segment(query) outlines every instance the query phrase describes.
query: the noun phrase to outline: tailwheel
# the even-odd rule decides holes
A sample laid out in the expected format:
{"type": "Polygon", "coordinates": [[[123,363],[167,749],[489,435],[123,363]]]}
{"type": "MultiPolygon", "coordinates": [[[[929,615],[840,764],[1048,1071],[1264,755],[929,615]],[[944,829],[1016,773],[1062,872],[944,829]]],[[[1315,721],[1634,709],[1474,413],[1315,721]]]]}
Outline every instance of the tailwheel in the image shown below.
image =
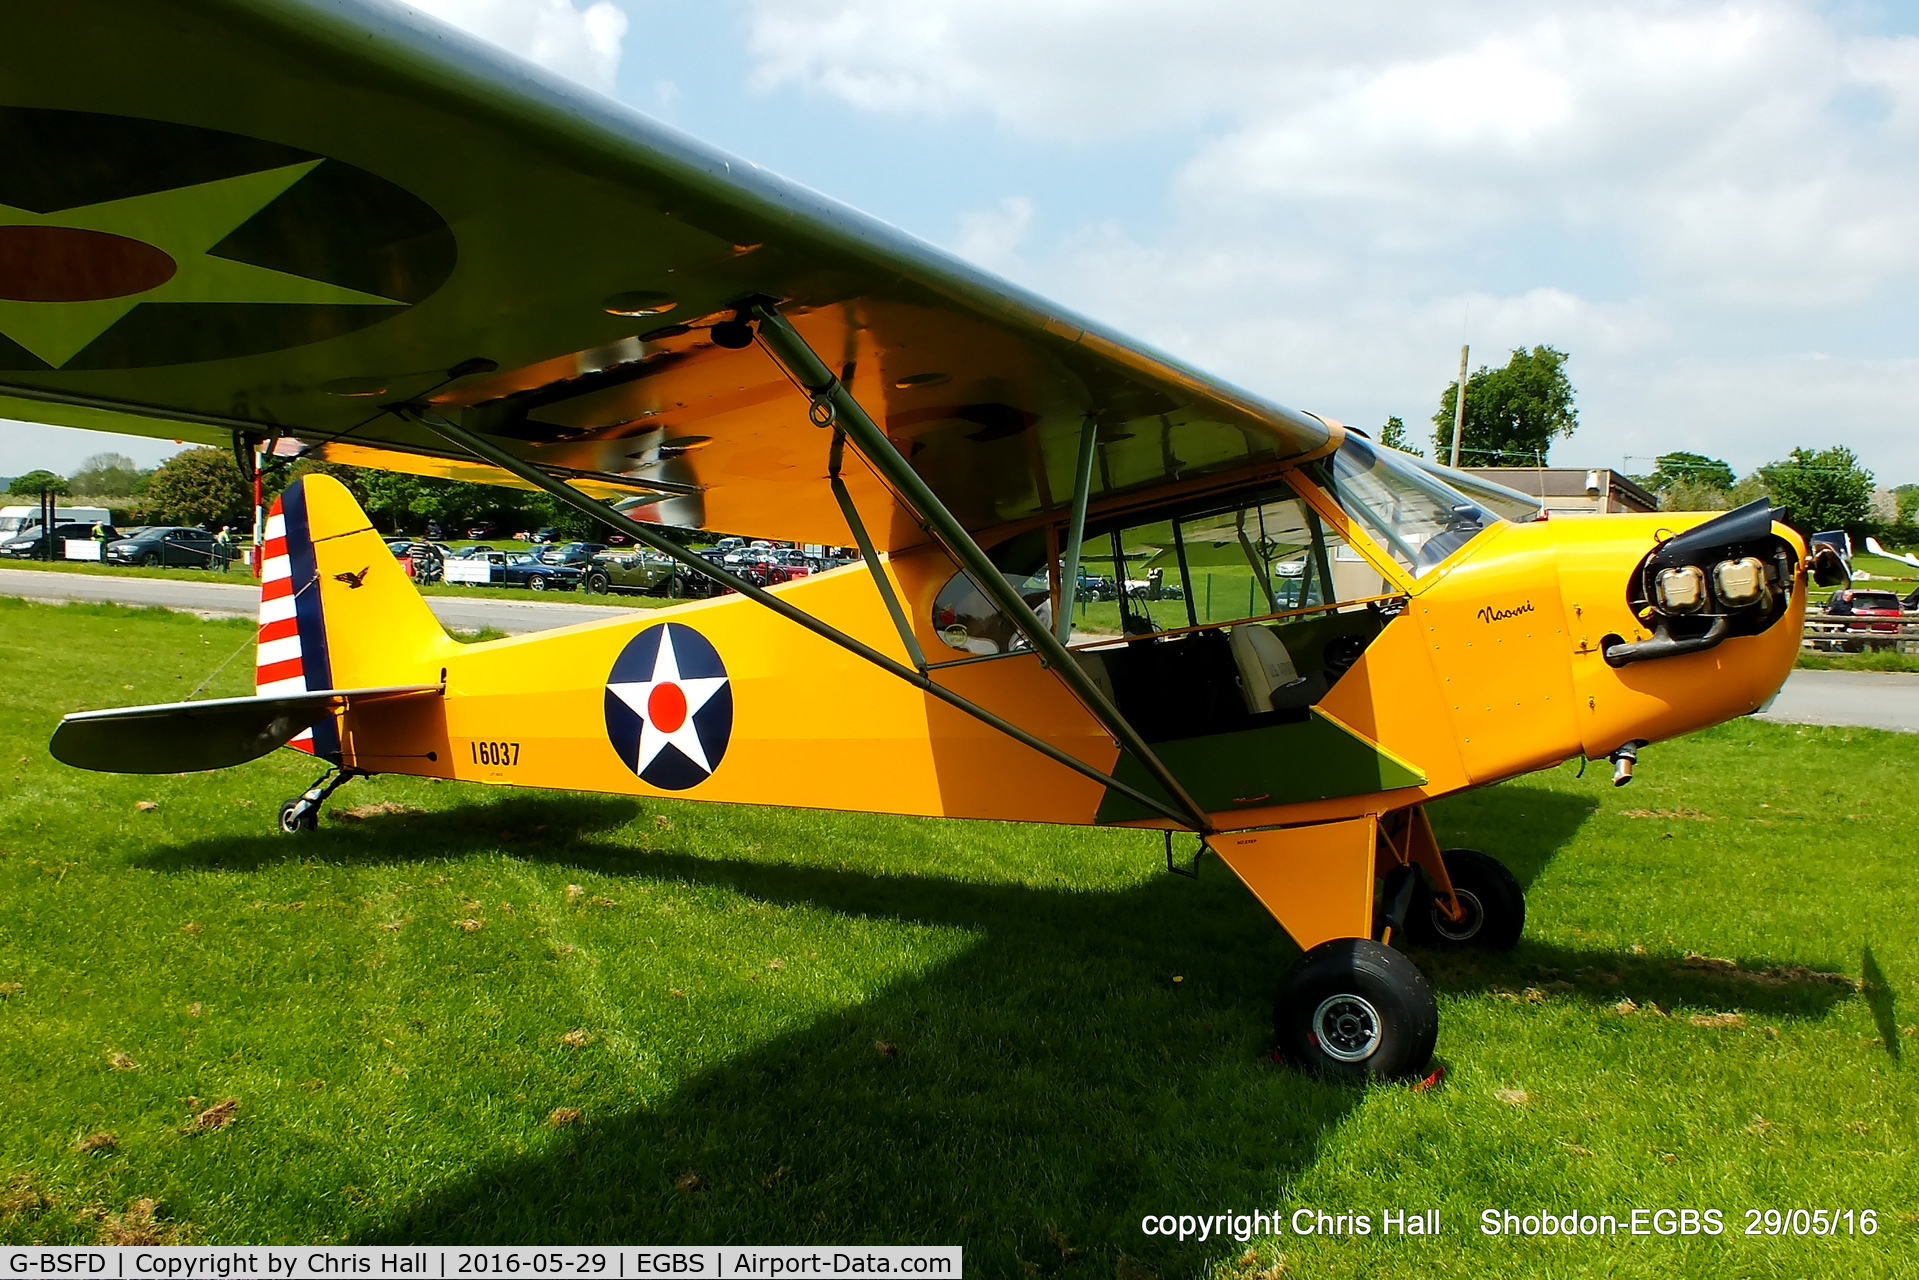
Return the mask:
{"type": "Polygon", "coordinates": [[[318,806],[309,802],[305,796],[285,800],[279,808],[279,828],[284,833],[292,834],[317,829],[318,806]]]}
{"type": "Polygon", "coordinates": [[[1436,895],[1416,904],[1407,912],[1406,929],[1409,939],[1417,945],[1438,949],[1470,947],[1489,950],[1511,950],[1519,940],[1525,921],[1524,893],[1515,877],[1500,861],[1475,849],[1447,849],[1440,854],[1464,917],[1455,920],[1448,917],[1436,895]]]}
{"type": "Polygon", "coordinates": [[[283,801],[278,814],[279,829],[287,835],[316,830],[322,804],[335,792],[355,777],[366,776],[361,771],[349,768],[341,768],[324,774],[302,795],[283,801]]]}
{"type": "Polygon", "coordinates": [[[1432,991],[1417,967],[1402,954],[1370,939],[1344,938],[1323,942],[1306,953],[1284,976],[1275,1005],[1275,1032],[1281,1057],[1302,1069],[1334,1076],[1400,1078],[1423,1070],[1432,1055],[1437,1035],[1437,1007],[1432,991]]]}

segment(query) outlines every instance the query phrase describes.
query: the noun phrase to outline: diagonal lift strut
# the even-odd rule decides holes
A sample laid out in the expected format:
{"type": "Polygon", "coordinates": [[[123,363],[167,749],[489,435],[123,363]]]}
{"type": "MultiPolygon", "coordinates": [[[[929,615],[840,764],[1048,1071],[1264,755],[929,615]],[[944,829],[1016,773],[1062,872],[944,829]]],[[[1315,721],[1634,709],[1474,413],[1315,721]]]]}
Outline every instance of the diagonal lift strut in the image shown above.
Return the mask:
{"type": "Polygon", "coordinates": [[[761,299],[746,309],[758,321],[760,342],[813,399],[815,423],[824,419],[843,429],[852,444],[934,536],[983,593],[1005,614],[1044,662],[1128,752],[1142,764],[1183,813],[1181,824],[1202,832],[1212,829],[1205,812],[1134,728],[1108,700],[1055,634],[1047,627],[857,401],[842,382],[776,308],[761,299]],[[830,405],[830,415],[818,408],[830,405]]]}
{"type": "Polygon", "coordinates": [[[1193,818],[1079,759],[936,682],[925,673],[901,663],[736,574],[698,556],[661,535],[658,530],[634,520],[552,476],[539,467],[452,422],[432,408],[415,405],[407,411],[423,425],[470,454],[488,462],[546,492],[589,517],[624,532],[646,546],[695,571],[704,574],[818,636],[842,648],[1072,770],[1121,793],[1185,828],[1204,831],[1203,814],[1197,827],[1193,818]]]}

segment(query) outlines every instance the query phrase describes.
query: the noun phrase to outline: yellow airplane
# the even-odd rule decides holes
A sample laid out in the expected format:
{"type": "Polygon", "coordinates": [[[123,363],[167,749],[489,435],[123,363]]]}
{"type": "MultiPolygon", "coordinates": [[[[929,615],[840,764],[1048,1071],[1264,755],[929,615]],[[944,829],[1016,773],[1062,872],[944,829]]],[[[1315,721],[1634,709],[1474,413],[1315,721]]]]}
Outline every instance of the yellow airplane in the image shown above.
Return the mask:
{"type": "Polygon", "coordinates": [[[323,759],[328,775],[280,809],[283,830],[307,830],[336,786],[367,773],[899,814],[1153,828],[1194,834],[1251,888],[1304,953],[1282,980],[1274,1028],[1287,1059],[1322,1072],[1399,1077],[1425,1068],[1438,1032],[1433,993],[1398,945],[1512,947],[1525,923],[1521,888],[1494,857],[1436,845],[1427,802],[1576,757],[1611,758],[1624,782],[1641,746],[1759,709],[1784,679],[1798,645],[1809,567],[1806,545],[1764,502],[1722,515],[1545,519],[1531,500],[1229,387],[853,212],[401,9],[351,0],[74,0],[13,14],[0,128],[0,416],[225,444],[252,470],[304,458],[537,488],[733,591],[615,621],[466,646],[448,639],[345,487],[305,475],[265,515],[256,697],[69,715],[51,750],[77,767],[152,773],[226,767],[289,745],[323,759]],[[687,551],[663,526],[859,547],[859,563],[766,589],[687,551]]]}

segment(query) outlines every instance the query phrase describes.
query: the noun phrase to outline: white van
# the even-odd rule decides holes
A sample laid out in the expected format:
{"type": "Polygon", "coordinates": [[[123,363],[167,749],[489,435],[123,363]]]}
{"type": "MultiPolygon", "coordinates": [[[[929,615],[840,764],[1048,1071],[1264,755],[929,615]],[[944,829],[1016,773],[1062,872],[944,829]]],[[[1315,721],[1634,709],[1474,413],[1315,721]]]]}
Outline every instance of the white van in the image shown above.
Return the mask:
{"type": "MultiPolygon", "coordinates": [[[[31,526],[38,525],[42,509],[36,504],[29,506],[9,506],[0,508],[0,540],[10,537],[31,526]]],[[[106,508],[60,506],[55,509],[55,523],[111,523],[111,512],[106,508]]]]}

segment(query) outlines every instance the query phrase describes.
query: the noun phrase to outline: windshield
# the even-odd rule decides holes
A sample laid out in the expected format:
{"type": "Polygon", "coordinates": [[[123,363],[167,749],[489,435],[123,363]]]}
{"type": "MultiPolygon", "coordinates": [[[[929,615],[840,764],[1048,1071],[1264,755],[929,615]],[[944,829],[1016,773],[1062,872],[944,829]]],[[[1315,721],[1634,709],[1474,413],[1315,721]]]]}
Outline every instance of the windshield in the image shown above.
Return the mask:
{"type": "Polygon", "coordinates": [[[1499,517],[1407,458],[1355,436],[1348,436],[1332,460],[1330,487],[1344,511],[1415,578],[1425,574],[1484,529],[1497,522],[1499,517]]]}
{"type": "Polygon", "coordinates": [[[1433,476],[1443,484],[1469,497],[1497,516],[1515,523],[1527,523],[1541,518],[1544,511],[1543,499],[1422,457],[1395,453],[1396,460],[1413,465],[1433,476]]]}

